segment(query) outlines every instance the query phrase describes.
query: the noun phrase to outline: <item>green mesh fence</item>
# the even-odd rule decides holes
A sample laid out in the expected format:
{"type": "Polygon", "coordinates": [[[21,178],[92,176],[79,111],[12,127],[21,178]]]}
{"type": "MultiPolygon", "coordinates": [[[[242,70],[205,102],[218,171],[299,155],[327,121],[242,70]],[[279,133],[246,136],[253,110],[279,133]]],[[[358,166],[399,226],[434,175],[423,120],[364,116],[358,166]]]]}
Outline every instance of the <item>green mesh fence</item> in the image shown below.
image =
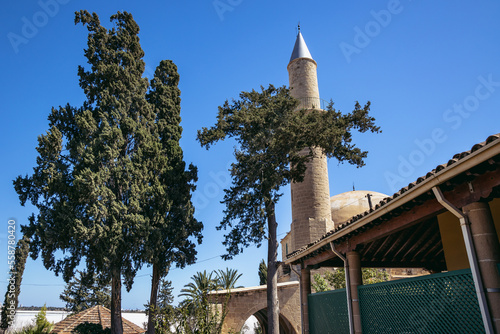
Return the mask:
{"type": "Polygon", "coordinates": [[[387,334],[392,333],[396,334],[447,333],[484,333],[484,329],[473,281],[470,269],[445,273],[362,286],[358,287],[363,334],[379,333],[387,334]]]}
{"type": "Polygon", "coordinates": [[[347,309],[346,290],[344,289],[338,289],[338,290],[316,293],[308,295],[309,326],[311,334],[329,334],[333,333],[337,334],[349,333],[349,326],[347,309]]]}

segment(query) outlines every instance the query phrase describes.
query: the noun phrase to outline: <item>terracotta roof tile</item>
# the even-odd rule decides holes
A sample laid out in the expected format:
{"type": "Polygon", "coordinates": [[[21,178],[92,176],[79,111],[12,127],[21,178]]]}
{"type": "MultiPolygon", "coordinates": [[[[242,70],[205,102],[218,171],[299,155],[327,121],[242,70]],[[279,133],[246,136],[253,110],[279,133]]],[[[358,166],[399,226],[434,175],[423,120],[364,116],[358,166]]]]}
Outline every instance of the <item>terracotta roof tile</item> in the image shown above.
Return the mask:
{"type": "Polygon", "coordinates": [[[415,181],[402,188],[397,192],[381,201],[375,205],[375,210],[365,212],[352,217],[350,220],[339,224],[332,230],[328,232],[319,239],[287,255],[288,259],[303,252],[312,246],[338,231],[343,229],[372,212],[380,209],[387,204],[398,197],[424,181],[463,159],[472,153],[500,139],[500,133],[490,136],[483,142],[473,145],[470,150],[455,154],[447,163],[439,165],[425,175],[420,177],[415,181]]]}
{"type": "MultiPolygon", "coordinates": [[[[111,311],[103,306],[95,306],[74,315],[70,316],[55,324],[51,333],[64,334],[71,334],[73,329],[80,324],[87,322],[101,324],[103,328],[111,327],[111,311]]],[[[123,334],[140,334],[145,332],[145,330],[126,319],[122,318],[123,328],[123,334]]]]}

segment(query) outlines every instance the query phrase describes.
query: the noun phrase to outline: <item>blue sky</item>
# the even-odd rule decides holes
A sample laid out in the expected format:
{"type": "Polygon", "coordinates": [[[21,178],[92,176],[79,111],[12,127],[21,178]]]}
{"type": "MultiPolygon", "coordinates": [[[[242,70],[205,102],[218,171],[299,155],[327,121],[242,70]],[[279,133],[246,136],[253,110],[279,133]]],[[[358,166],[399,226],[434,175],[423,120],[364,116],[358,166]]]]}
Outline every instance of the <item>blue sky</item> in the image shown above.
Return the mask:
{"type": "MultiPolygon", "coordinates": [[[[174,268],[168,276],[173,282],[176,296],[196,271],[234,268],[243,274],[240,284],[246,286],[258,285],[257,269],[259,261],[266,256],[266,247],[248,249],[231,261],[221,261],[223,232],[214,230],[222,218],[223,189],[230,184],[227,168],[232,159],[233,142],[219,143],[208,152],[195,141],[197,129],[214,124],[218,106],[242,91],[269,85],[288,85],[287,65],[295,40],[297,22],[301,24],[303,36],[317,64],[321,99],[334,100],[336,108],[348,113],[356,102],[372,101],[372,113],[383,132],[379,134],[361,134],[354,137],[357,144],[369,152],[365,167],[358,169],[329,160],[330,191],[332,196],[352,189],[376,191],[390,195],[459,152],[470,149],[473,145],[500,131],[500,2],[492,0],[468,1],[393,0],[359,1],[259,1],[240,0],[172,1],[131,1],[23,0],[6,2],[0,15],[1,79],[3,128],[0,132],[0,176],[0,296],[7,283],[7,221],[12,218],[19,224],[25,224],[34,207],[22,207],[12,185],[13,178],[31,172],[36,162],[37,137],[48,129],[47,117],[51,108],[68,103],[79,107],[85,97],[78,85],[77,66],[85,64],[86,28],[73,23],[75,10],[85,9],[98,14],[103,25],[110,27],[109,17],[117,11],[130,11],[141,28],[140,36],[147,66],[146,76],[150,76],[161,59],[172,59],[177,65],[181,76],[183,137],[181,141],[186,161],[196,164],[199,170],[198,188],[193,197],[197,218],[205,224],[203,244],[197,248],[199,262],[182,270],[174,268]]],[[[30,260],[26,267],[20,298],[21,305],[64,306],[58,297],[64,286],[63,280],[44,268],[40,260],[30,260]]],[[[139,272],[131,293],[123,293],[122,307],[141,309],[148,299],[151,269],[146,267],[139,272]]],[[[289,229],[291,218],[289,188],[283,188],[284,194],[277,208],[278,234],[281,239],[289,229]]]]}

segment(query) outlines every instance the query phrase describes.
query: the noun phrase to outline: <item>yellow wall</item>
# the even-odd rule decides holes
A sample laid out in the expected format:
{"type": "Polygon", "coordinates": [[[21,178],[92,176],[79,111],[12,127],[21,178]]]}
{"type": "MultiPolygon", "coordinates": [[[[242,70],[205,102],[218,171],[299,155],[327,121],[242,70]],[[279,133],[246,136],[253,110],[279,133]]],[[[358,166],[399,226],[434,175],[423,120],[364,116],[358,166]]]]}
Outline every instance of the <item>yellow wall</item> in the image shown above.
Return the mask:
{"type": "Polygon", "coordinates": [[[497,234],[499,240],[500,242],[500,198],[493,199],[495,200],[489,202],[489,204],[493,219],[497,234]]]}
{"type": "Polygon", "coordinates": [[[447,266],[447,270],[450,271],[470,268],[461,230],[459,220],[454,215],[449,212],[445,212],[437,216],[443,246],[445,259],[447,266]]]}

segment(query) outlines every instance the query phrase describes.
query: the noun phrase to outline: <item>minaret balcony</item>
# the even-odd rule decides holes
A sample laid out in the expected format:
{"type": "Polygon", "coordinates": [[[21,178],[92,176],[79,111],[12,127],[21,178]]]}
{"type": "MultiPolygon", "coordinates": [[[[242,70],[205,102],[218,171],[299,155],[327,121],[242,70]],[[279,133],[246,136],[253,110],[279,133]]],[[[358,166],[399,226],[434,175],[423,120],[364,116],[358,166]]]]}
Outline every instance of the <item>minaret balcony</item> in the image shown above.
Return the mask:
{"type": "Polygon", "coordinates": [[[299,100],[299,104],[296,109],[317,109],[326,110],[327,107],[329,103],[329,101],[324,100],[318,97],[300,97],[295,99],[299,100]]]}

